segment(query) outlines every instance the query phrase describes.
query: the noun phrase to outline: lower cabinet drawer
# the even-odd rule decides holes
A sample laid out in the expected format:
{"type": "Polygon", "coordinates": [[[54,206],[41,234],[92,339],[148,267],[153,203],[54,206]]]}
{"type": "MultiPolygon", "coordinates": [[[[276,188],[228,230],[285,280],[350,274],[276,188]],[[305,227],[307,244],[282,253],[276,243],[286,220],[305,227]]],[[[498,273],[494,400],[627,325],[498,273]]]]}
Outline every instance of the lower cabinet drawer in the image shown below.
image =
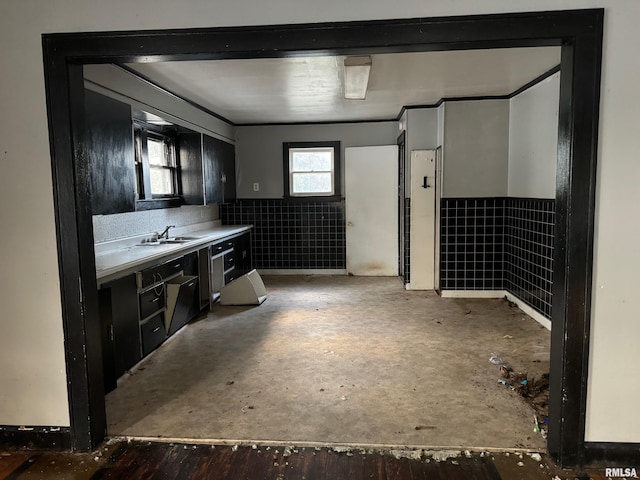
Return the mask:
{"type": "Polygon", "coordinates": [[[234,267],[235,261],[235,259],[233,253],[229,253],[224,255],[224,269],[225,271],[230,269],[234,267]]]}
{"type": "Polygon", "coordinates": [[[235,269],[228,272],[224,275],[224,281],[225,285],[230,283],[237,277],[237,273],[235,270],[235,269]]]}
{"type": "Polygon", "coordinates": [[[164,308],[165,304],[164,285],[160,285],[160,286],[153,288],[139,294],[140,302],[140,318],[144,319],[150,315],[164,308]]]}
{"type": "Polygon", "coordinates": [[[143,355],[147,355],[161,344],[166,338],[166,332],[164,322],[164,312],[162,312],[157,315],[149,319],[141,325],[143,355]]]}

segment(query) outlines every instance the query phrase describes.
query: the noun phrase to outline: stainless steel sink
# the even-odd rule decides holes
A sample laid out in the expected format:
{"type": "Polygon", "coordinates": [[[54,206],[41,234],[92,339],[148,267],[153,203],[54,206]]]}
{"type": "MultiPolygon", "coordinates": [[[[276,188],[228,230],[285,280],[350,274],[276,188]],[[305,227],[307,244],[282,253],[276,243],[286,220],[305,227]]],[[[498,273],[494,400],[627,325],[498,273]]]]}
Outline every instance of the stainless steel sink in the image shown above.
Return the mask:
{"type": "Polygon", "coordinates": [[[176,237],[172,237],[164,240],[160,240],[161,243],[184,243],[195,240],[199,239],[201,237],[191,236],[178,236],[176,237]]]}
{"type": "Polygon", "coordinates": [[[174,237],[167,239],[170,241],[190,241],[199,239],[202,237],[196,236],[176,236],[178,237],[174,237]]]}
{"type": "Polygon", "coordinates": [[[202,237],[194,236],[177,236],[175,237],[171,237],[167,239],[162,239],[154,241],[144,241],[135,245],[139,246],[150,246],[150,247],[163,245],[166,244],[181,244],[200,239],[202,237]]]}

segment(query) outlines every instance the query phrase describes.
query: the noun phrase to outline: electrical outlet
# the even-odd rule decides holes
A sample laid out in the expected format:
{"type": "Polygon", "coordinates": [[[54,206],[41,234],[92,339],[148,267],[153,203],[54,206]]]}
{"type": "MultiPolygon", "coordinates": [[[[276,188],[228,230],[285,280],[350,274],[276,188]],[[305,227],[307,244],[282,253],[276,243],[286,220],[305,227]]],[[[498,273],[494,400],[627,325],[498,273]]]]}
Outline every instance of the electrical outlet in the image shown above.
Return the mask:
{"type": "Polygon", "coordinates": [[[256,192],[260,190],[260,186],[259,183],[255,182],[257,183],[253,183],[253,191],[256,192]]]}

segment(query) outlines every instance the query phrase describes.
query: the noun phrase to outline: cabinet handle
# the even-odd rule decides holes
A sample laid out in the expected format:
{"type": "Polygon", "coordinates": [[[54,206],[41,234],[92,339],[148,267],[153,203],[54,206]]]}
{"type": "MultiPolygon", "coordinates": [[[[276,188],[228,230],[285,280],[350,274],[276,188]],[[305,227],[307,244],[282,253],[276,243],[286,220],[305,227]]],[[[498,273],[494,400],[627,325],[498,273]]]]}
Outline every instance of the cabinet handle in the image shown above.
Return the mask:
{"type": "Polygon", "coordinates": [[[187,285],[189,287],[190,287],[194,285],[195,281],[192,282],[187,285]]]}
{"type": "Polygon", "coordinates": [[[150,301],[153,302],[151,303],[159,301],[160,297],[159,296],[157,297],[150,301]]]}
{"type": "Polygon", "coordinates": [[[181,264],[179,263],[176,264],[172,267],[177,268],[181,266],[181,264]]]}
{"type": "Polygon", "coordinates": [[[159,326],[155,328],[152,332],[153,333],[155,333],[160,330],[161,327],[159,326]]]}

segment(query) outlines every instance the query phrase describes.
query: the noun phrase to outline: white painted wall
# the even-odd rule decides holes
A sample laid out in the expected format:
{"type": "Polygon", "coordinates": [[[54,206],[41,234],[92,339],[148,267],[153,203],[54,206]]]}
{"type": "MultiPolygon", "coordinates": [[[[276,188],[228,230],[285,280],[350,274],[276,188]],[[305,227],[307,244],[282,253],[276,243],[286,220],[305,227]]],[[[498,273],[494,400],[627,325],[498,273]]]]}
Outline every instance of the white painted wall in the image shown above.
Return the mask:
{"type": "Polygon", "coordinates": [[[475,100],[446,102],[444,114],[443,180],[442,197],[490,197],[507,195],[508,169],[509,105],[509,100],[475,100]]]}
{"type": "Polygon", "coordinates": [[[445,114],[446,102],[443,102],[437,109],[437,146],[443,146],[444,142],[444,128],[445,114]]]}
{"type": "Polygon", "coordinates": [[[407,109],[405,112],[405,118],[404,122],[406,133],[406,142],[405,146],[406,152],[405,179],[405,197],[411,197],[411,152],[417,150],[424,150],[435,149],[437,145],[438,121],[437,112],[437,108],[423,108],[419,109],[407,109]]]}
{"type": "Polygon", "coordinates": [[[598,169],[592,333],[586,439],[592,441],[640,442],[640,417],[637,413],[637,400],[640,396],[640,351],[637,347],[640,325],[637,319],[640,303],[636,283],[640,262],[640,217],[628,214],[630,206],[640,205],[640,162],[636,161],[640,145],[637,116],[640,109],[640,56],[636,55],[640,37],[637,21],[640,16],[640,3],[635,0],[538,0],[534,3],[508,0],[461,1],[435,0],[404,0],[401,5],[387,0],[354,0],[350,2],[318,2],[314,0],[235,1],[187,0],[180,2],[157,0],[90,2],[83,0],[23,0],[19,2],[3,2],[0,23],[0,112],[10,112],[0,119],[0,160],[4,169],[0,179],[0,249],[7,274],[0,279],[0,303],[4,308],[0,321],[0,424],[69,425],[49,148],[42,59],[41,34],[53,32],[203,27],[420,17],[523,11],[606,7],[598,169]]]}
{"type": "Polygon", "coordinates": [[[515,197],[546,198],[555,198],[557,154],[559,89],[560,73],[557,73],[520,94],[510,100],[508,172],[508,195],[515,197]]]}
{"type": "MultiPolygon", "coordinates": [[[[253,198],[282,198],[284,193],[283,178],[283,142],[328,141],[341,141],[341,158],[344,159],[344,149],[348,147],[365,146],[375,146],[396,144],[398,133],[398,122],[349,123],[314,125],[299,125],[240,127],[236,129],[237,187],[237,197],[242,199],[253,198]],[[254,193],[253,186],[257,181],[260,185],[260,191],[254,193]]],[[[340,191],[344,194],[344,174],[340,191]]],[[[343,174],[345,165],[340,165],[343,174]]]]}

